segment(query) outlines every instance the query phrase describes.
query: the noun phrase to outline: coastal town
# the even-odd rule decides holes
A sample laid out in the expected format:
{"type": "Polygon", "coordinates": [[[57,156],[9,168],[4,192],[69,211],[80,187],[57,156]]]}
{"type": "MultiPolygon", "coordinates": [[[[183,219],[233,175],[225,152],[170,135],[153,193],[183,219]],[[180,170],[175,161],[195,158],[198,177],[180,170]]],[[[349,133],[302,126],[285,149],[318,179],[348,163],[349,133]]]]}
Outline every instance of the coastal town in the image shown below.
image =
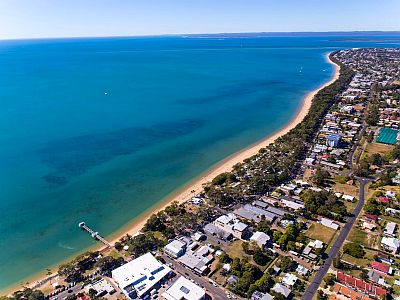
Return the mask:
{"type": "Polygon", "coordinates": [[[173,202],[164,209],[150,216],[141,230],[133,235],[125,235],[113,245],[84,223],[77,224],[77,230],[87,231],[104,246],[103,250],[86,252],[63,264],[54,273],[49,270],[45,278],[1,299],[99,300],[134,299],[198,300],[203,299],[250,299],[254,300],[287,299],[400,299],[400,137],[400,48],[362,48],[333,51],[328,58],[341,68],[338,80],[316,93],[306,117],[289,132],[227,172],[221,174],[205,185],[201,193],[194,193],[183,203],[173,202]]]}

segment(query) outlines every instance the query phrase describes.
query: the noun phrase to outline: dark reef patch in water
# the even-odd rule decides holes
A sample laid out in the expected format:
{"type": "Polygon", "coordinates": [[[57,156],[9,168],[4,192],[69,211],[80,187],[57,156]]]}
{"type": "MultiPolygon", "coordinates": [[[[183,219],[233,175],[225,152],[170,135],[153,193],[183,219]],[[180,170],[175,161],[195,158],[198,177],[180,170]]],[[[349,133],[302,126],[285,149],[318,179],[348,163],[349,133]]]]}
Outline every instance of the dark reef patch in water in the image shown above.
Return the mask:
{"type": "Polygon", "coordinates": [[[79,136],[49,143],[39,150],[39,155],[43,162],[55,171],[45,175],[41,178],[54,187],[67,184],[71,177],[80,175],[92,168],[110,160],[118,156],[131,154],[142,149],[188,134],[201,127],[203,122],[198,119],[189,119],[177,122],[164,122],[145,128],[134,127],[103,133],[79,136]]]}
{"type": "Polygon", "coordinates": [[[210,103],[218,101],[219,102],[232,99],[233,96],[238,98],[255,93],[259,93],[261,91],[269,89],[274,89],[281,85],[287,84],[283,81],[277,80],[265,80],[255,79],[253,80],[248,80],[235,84],[226,85],[220,88],[213,93],[207,97],[195,97],[183,100],[186,103],[196,104],[205,103],[210,103]]]}

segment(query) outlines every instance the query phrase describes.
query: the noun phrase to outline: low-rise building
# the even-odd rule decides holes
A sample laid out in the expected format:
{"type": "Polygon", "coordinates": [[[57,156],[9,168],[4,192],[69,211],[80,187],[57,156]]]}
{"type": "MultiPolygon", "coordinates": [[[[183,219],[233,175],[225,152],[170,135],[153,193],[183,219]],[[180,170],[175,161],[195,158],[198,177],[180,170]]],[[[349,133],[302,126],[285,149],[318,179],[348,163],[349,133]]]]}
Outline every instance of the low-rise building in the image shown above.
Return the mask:
{"type": "Polygon", "coordinates": [[[270,240],[270,238],[266,233],[257,231],[250,237],[250,241],[252,241],[256,243],[262,250],[270,240]]]}
{"type": "Polygon", "coordinates": [[[325,218],[320,218],[318,222],[319,223],[322,225],[332,229],[337,230],[339,229],[339,225],[333,221],[329,219],[325,218]]]}
{"type": "Polygon", "coordinates": [[[333,291],[333,293],[329,296],[329,300],[345,300],[349,299],[350,300],[354,299],[361,300],[372,300],[372,299],[365,295],[349,288],[341,284],[337,283],[335,283],[333,291]]]}
{"type": "Polygon", "coordinates": [[[85,286],[85,290],[89,295],[89,292],[91,289],[95,291],[96,291],[95,297],[101,297],[107,294],[112,294],[116,292],[116,291],[112,285],[105,279],[101,279],[97,281],[96,281],[85,286]]]}
{"type": "Polygon", "coordinates": [[[183,240],[176,239],[167,244],[164,248],[165,253],[174,258],[178,258],[184,254],[186,250],[187,245],[186,242],[182,241],[183,240]]]}
{"type": "Polygon", "coordinates": [[[290,296],[291,292],[291,290],[284,285],[279,283],[276,283],[271,290],[277,293],[279,293],[286,297],[287,299],[290,296]]]}
{"type": "Polygon", "coordinates": [[[252,300],[272,300],[274,297],[267,293],[263,293],[259,291],[256,291],[252,294],[251,299],[252,300]]]}
{"type": "Polygon", "coordinates": [[[201,287],[185,278],[185,277],[181,276],[161,295],[167,300],[200,300],[205,299],[205,291],[201,287]]]}
{"type": "Polygon", "coordinates": [[[287,208],[291,210],[296,211],[305,207],[304,204],[296,202],[290,201],[283,199],[281,199],[281,204],[287,208]]]}
{"type": "Polygon", "coordinates": [[[326,144],[328,147],[335,148],[339,146],[342,137],[340,135],[336,134],[331,134],[326,137],[326,144]]]}
{"type": "Polygon", "coordinates": [[[346,286],[349,287],[354,290],[374,297],[378,296],[383,296],[387,294],[386,290],[380,287],[370,283],[366,282],[363,280],[346,274],[342,272],[337,272],[337,279],[341,284],[346,286]]]}
{"type": "Polygon", "coordinates": [[[396,238],[390,237],[383,237],[381,241],[381,247],[386,250],[387,250],[396,254],[399,252],[400,246],[400,240],[396,238]]]}
{"type": "Polygon", "coordinates": [[[242,239],[249,231],[249,227],[238,219],[236,217],[234,214],[229,214],[221,216],[214,221],[214,225],[227,232],[232,234],[235,238],[242,239]]]}
{"type": "Polygon", "coordinates": [[[299,275],[303,276],[307,276],[307,275],[309,271],[307,268],[299,264],[297,267],[296,271],[299,275]]]}
{"type": "Polygon", "coordinates": [[[199,274],[202,274],[207,271],[210,264],[214,259],[213,252],[214,254],[214,249],[213,249],[207,245],[204,245],[197,248],[188,249],[185,254],[178,259],[179,262],[188,268],[194,271],[199,274]]]}
{"type": "Polygon", "coordinates": [[[384,234],[388,235],[389,236],[394,237],[396,228],[397,226],[397,224],[393,222],[387,222],[387,223],[384,230],[384,234]]]}
{"type": "Polygon", "coordinates": [[[390,275],[392,273],[392,269],[389,265],[375,261],[374,260],[371,264],[371,268],[374,270],[379,272],[383,274],[390,275]]]}
{"type": "Polygon", "coordinates": [[[171,271],[171,269],[166,265],[158,261],[151,253],[147,253],[117,268],[112,271],[112,278],[118,285],[128,299],[143,299],[149,296],[150,291],[163,281],[167,279],[171,271]]]}
{"type": "Polygon", "coordinates": [[[263,219],[271,223],[273,222],[276,217],[276,215],[271,212],[259,207],[253,205],[247,204],[243,206],[238,208],[234,211],[234,215],[235,214],[241,218],[248,220],[255,221],[253,222],[258,223],[263,219]]]}
{"type": "Polygon", "coordinates": [[[298,279],[296,275],[290,273],[286,273],[283,277],[282,279],[282,283],[286,285],[287,286],[294,286],[294,285],[297,281],[298,279]]]}
{"type": "Polygon", "coordinates": [[[400,217],[400,210],[395,209],[391,208],[386,208],[385,210],[385,214],[390,216],[399,217],[400,217]]]}

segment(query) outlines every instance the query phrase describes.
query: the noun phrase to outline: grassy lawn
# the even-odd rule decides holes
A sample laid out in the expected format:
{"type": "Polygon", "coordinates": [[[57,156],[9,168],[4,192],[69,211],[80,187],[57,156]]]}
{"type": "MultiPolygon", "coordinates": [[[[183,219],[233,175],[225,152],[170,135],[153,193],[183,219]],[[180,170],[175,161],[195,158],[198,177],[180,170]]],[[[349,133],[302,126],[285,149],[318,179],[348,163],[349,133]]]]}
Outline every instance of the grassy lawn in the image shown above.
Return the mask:
{"type": "Polygon", "coordinates": [[[347,240],[355,243],[360,244],[366,247],[373,248],[379,238],[378,236],[373,234],[369,234],[366,232],[356,227],[353,227],[349,234],[347,238],[347,240]]]}
{"type": "Polygon", "coordinates": [[[326,244],[328,244],[329,243],[336,232],[336,230],[329,228],[317,223],[313,223],[310,227],[306,232],[305,235],[310,238],[315,239],[322,241],[326,244]]]}
{"type": "Polygon", "coordinates": [[[222,250],[226,252],[232,259],[236,257],[242,259],[246,257],[250,263],[258,267],[262,271],[263,271],[268,267],[271,262],[268,262],[266,266],[261,266],[255,263],[252,256],[245,253],[242,247],[242,243],[244,243],[240,240],[236,240],[227,246],[221,246],[222,250]]]}
{"type": "Polygon", "coordinates": [[[362,267],[367,267],[370,262],[374,260],[374,257],[375,251],[365,249],[366,254],[365,255],[363,258],[356,258],[351,256],[347,254],[343,254],[342,259],[343,260],[352,264],[362,267]]]}
{"type": "Polygon", "coordinates": [[[344,184],[336,182],[335,183],[332,187],[333,188],[335,192],[337,192],[353,196],[357,198],[358,198],[359,192],[359,190],[357,186],[353,185],[344,184]]]}
{"type": "Polygon", "coordinates": [[[333,237],[330,242],[327,246],[325,250],[325,253],[329,253],[329,251],[337,237],[338,237],[339,233],[339,231],[336,231],[333,237]]]}
{"type": "Polygon", "coordinates": [[[395,191],[397,195],[398,194],[400,193],[400,186],[384,186],[381,188],[379,189],[384,189],[386,191],[395,191]]]}
{"type": "Polygon", "coordinates": [[[349,235],[347,238],[347,240],[352,242],[366,246],[368,246],[367,243],[367,233],[360,229],[356,227],[353,227],[349,234],[349,235]]]}
{"type": "Polygon", "coordinates": [[[241,240],[237,240],[227,245],[229,246],[222,247],[225,252],[232,258],[236,258],[234,257],[241,258],[247,256],[243,250],[242,246],[242,242],[241,240]]]}
{"type": "Polygon", "coordinates": [[[356,206],[357,206],[357,202],[352,202],[344,201],[344,203],[348,212],[351,213],[352,213],[356,206]]]}
{"type": "Polygon", "coordinates": [[[155,233],[154,231],[154,236],[157,238],[161,240],[167,241],[167,240],[163,234],[161,232],[157,231],[155,233]]]}
{"type": "Polygon", "coordinates": [[[394,149],[394,147],[393,145],[389,145],[378,143],[372,142],[374,143],[368,143],[363,154],[363,155],[365,154],[369,155],[369,156],[373,154],[378,153],[382,155],[394,149]]]}
{"type": "MultiPolygon", "coordinates": [[[[381,214],[380,218],[385,221],[388,222],[393,222],[399,225],[398,226],[400,225],[400,219],[395,217],[382,215],[381,214]]],[[[396,231],[400,230],[397,227],[396,231]]],[[[380,225],[382,225],[382,222],[380,222],[380,225]]]]}
{"type": "Polygon", "coordinates": [[[109,254],[108,252],[108,255],[116,259],[121,257],[121,256],[116,250],[112,250],[109,254]]]}
{"type": "Polygon", "coordinates": [[[307,168],[308,169],[305,169],[303,177],[303,180],[307,181],[311,179],[312,175],[311,172],[311,170],[307,168]]]}

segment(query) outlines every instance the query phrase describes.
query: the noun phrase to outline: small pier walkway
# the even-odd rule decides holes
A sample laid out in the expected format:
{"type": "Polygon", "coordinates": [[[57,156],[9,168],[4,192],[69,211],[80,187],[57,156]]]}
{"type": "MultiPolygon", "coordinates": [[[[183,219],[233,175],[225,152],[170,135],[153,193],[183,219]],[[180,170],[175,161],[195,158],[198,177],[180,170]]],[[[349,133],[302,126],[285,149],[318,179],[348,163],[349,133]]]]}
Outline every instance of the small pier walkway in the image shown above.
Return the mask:
{"type": "Polygon", "coordinates": [[[80,222],[78,225],[80,228],[88,232],[91,236],[97,240],[98,240],[108,247],[108,248],[112,248],[112,245],[106,240],[97,232],[94,231],[85,224],[85,222],[80,222]]]}

